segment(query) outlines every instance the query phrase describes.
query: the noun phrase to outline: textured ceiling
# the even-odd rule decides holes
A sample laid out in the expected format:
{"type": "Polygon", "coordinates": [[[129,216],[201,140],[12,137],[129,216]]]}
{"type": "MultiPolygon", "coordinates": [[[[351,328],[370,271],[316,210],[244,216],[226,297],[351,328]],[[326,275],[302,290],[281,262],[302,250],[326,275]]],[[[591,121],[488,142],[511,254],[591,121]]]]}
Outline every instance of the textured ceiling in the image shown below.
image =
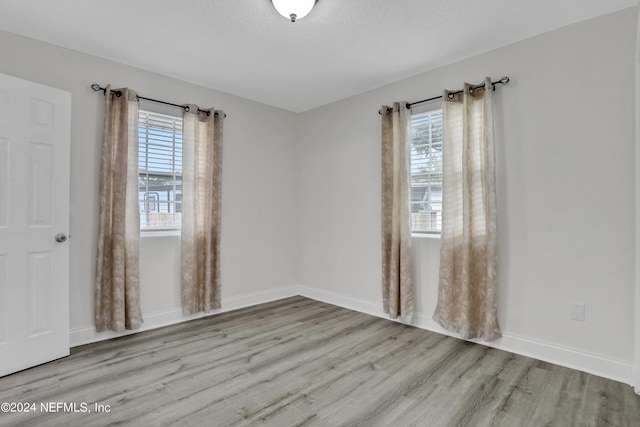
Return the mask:
{"type": "Polygon", "coordinates": [[[576,22],[637,5],[636,0],[320,0],[310,15],[293,24],[278,14],[267,0],[0,0],[0,29],[159,73],[296,112],[306,111],[401,79],[461,59],[576,22]]]}

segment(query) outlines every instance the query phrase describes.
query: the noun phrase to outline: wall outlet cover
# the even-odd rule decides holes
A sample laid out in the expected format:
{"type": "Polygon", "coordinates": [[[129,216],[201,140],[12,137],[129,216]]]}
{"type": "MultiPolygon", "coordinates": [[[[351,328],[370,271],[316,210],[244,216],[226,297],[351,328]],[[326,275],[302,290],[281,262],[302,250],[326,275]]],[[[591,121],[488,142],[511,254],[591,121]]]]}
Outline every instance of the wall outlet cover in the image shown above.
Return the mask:
{"type": "Polygon", "coordinates": [[[570,315],[570,319],[572,320],[583,321],[585,320],[585,304],[583,303],[571,303],[570,315]]]}

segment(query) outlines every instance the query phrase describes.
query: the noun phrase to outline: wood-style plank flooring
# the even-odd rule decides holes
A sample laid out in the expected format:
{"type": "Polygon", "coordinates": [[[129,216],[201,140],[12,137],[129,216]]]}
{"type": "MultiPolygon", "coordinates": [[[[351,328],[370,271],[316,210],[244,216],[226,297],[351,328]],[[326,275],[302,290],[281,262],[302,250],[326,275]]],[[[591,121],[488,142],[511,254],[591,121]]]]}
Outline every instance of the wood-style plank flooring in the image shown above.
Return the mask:
{"type": "Polygon", "coordinates": [[[566,368],[463,341],[301,297],[295,297],[72,349],[72,356],[0,379],[0,402],[37,403],[36,413],[0,413],[0,425],[93,426],[113,425],[152,426],[396,426],[640,426],[640,397],[627,385],[566,368]],[[77,412],[44,413],[39,405],[50,402],[75,403],[77,412]],[[95,413],[94,402],[110,408],[109,412],[95,413]]]}

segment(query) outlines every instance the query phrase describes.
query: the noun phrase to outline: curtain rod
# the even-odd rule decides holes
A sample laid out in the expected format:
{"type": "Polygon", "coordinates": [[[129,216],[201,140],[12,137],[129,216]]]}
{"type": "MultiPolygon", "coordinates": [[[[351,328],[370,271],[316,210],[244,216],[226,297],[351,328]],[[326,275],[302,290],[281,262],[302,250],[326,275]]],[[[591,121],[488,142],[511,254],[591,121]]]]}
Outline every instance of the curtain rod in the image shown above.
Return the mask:
{"type": "MultiPolygon", "coordinates": [[[[430,98],[406,104],[406,108],[409,109],[414,105],[439,99],[443,98],[442,94],[441,96],[432,97],[430,98]]],[[[509,77],[505,76],[499,80],[491,83],[492,87],[492,90],[495,90],[495,86],[498,84],[506,85],[510,81],[509,77]]],[[[463,90],[458,90],[460,91],[451,92],[447,95],[449,99],[453,99],[455,95],[463,92],[463,90]]],[[[484,88],[486,84],[482,84],[469,87],[474,90],[477,89],[484,88]]],[[[391,110],[389,107],[386,112],[387,114],[391,112],[391,110]]],[[[378,114],[382,114],[382,109],[380,109],[378,114]]]]}
{"type": "MultiPolygon", "coordinates": [[[[137,100],[145,100],[166,105],[182,108],[186,112],[190,112],[190,107],[187,105],[181,105],[168,102],[160,100],[149,98],[137,95],[137,100]]],[[[106,95],[106,88],[104,88],[95,83],[91,85],[91,89],[96,92],[101,91],[106,95]]],[[[210,111],[198,109],[198,112],[206,113],[207,117],[211,114],[210,111]]],[[[120,97],[123,93],[120,91],[114,91],[116,97],[120,97]]],[[[218,112],[214,112],[214,117],[218,118],[218,112]]],[[[226,112],[223,117],[225,118],[227,117],[226,112]]]]}

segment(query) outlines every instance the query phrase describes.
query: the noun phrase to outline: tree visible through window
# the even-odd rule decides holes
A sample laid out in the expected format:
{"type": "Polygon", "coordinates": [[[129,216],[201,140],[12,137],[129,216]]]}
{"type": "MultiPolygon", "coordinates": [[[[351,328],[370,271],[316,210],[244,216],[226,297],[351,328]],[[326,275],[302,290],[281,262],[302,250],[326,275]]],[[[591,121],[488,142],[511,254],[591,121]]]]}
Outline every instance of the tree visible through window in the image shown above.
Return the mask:
{"type": "Polygon", "coordinates": [[[413,232],[424,233],[440,233],[442,224],[442,149],[443,133],[442,110],[439,109],[412,115],[411,128],[412,132],[411,151],[411,227],[413,232]]]}
{"type": "Polygon", "coordinates": [[[139,134],[139,189],[140,227],[141,231],[166,230],[181,229],[182,197],[182,118],[148,111],[140,110],[138,130],[139,134]]]}

